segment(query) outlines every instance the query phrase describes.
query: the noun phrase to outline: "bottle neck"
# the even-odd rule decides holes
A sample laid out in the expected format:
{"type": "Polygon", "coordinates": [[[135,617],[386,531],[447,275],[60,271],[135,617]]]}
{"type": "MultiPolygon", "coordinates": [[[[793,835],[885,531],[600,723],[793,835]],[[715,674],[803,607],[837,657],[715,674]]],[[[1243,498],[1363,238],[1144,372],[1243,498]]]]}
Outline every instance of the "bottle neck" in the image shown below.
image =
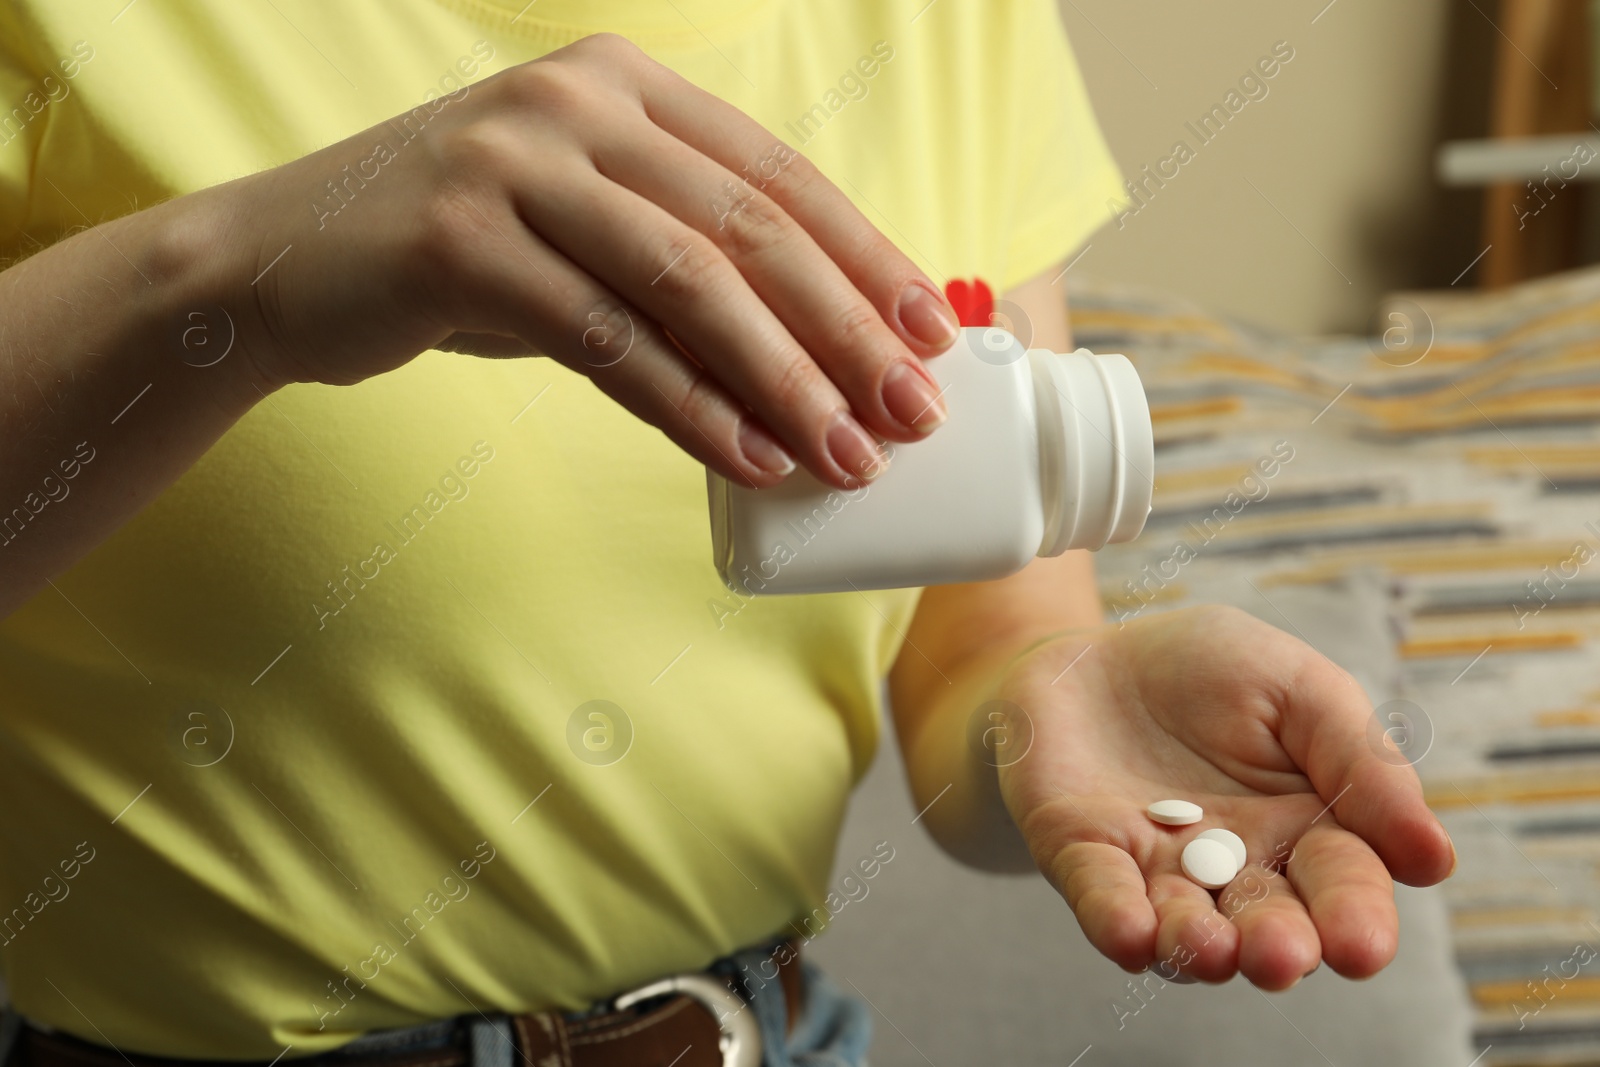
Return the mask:
{"type": "Polygon", "coordinates": [[[1104,544],[1131,541],[1142,529],[1151,507],[1154,468],[1153,437],[1147,401],[1133,365],[1122,355],[1097,355],[1082,349],[1067,355],[1038,349],[1028,351],[1038,427],[1040,491],[1045,526],[1038,555],[1055,556],[1070,549],[1100,549],[1104,544]]]}

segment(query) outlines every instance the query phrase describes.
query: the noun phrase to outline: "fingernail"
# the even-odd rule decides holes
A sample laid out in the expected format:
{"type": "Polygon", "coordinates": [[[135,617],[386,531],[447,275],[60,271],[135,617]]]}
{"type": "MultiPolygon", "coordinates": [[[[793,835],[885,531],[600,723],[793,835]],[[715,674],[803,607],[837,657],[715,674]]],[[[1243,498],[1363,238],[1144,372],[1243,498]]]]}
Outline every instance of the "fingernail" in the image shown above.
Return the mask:
{"type": "Polygon", "coordinates": [[[1452,839],[1448,839],[1451,848],[1452,860],[1450,868],[1445,878],[1448,878],[1454,875],[1459,864],[1459,859],[1458,854],[1452,839]]]}
{"type": "Polygon", "coordinates": [[[874,440],[847,411],[837,411],[825,437],[827,447],[832,458],[853,480],[870,481],[877,477],[887,465],[887,460],[874,440]]]}
{"type": "Polygon", "coordinates": [[[894,363],[885,375],[881,390],[884,403],[890,414],[902,424],[922,432],[929,432],[946,420],[947,411],[936,387],[929,379],[924,371],[910,360],[903,359],[894,363]]]}
{"type": "Polygon", "coordinates": [[[923,343],[942,350],[955,340],[960,325],[952,308],[928,283],[918,280],[907,285],[901,293],[898,308],[898,316],[906,332],[923,343]]]}
{"type": "Polygon", "coordinates": [[[787,475],[795,469],[796,461],[780,443],[762,428],[748,419],[742,419],[738,433],[738,446],[745,457],[753,464],[764,471],[781,476],[787,475]]]}

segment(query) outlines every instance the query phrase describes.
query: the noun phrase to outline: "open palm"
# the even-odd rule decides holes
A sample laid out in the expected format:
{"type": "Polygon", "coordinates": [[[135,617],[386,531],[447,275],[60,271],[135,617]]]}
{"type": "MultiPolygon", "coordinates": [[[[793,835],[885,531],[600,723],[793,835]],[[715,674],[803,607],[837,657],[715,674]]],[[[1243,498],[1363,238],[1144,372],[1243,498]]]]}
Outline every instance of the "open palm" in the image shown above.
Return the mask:
{"type": "Polygon", "coordinates": [[[1002,794],[1040,869],[1066,899],[1095,948],[1129,971],[1154,967],[1163,977],[1222,982],[1238,972],[1267,990],[1287,988],[1325,959],[1341,975],[1366,978],[1390,962],[1399,939],[1391,878],[1413,885],[1433,885],[1453,871],[1454,851],[1446,832],[1424,803],[1415,770],[1372,728],[1372,706],[1351,676],[1302,642],[1237,610],[1211,607],[1179,611],[1056,639],[1032,650],[1013,665],[999,694],[1027,750],[999,760],[1002,794]],[[1213,894],[1182,874],[1179,853],[1199,831],[1220,825],[1241,836],[1250,860],[1229,885],[1213,894]],[[1144,813],[1148,803],[1169,797],[1194,801],[1206,811],[1198,825],[1159,826],[1144,813]]]}

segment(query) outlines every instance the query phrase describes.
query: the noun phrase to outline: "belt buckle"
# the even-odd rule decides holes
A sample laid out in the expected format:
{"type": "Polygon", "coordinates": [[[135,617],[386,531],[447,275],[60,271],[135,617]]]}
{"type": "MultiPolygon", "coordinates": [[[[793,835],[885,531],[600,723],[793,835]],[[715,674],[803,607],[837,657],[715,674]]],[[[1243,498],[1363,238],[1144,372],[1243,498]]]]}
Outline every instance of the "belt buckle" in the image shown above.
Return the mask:
{"type": "Polygon", "coordinates": [[[706,973],[689,973],[674,976],[639,987],[615,998],[612,1005],[618,1010],[623,1010],[645,1000],[660,996],[679,994],[687,996],[709,1012],[716,1021],[720,1032],[719,1043],[723,1067],[760,1067],[762,1059],[762,1045],[760,1027],[748,1002],[731,991],[726,985],[706,973]]]}

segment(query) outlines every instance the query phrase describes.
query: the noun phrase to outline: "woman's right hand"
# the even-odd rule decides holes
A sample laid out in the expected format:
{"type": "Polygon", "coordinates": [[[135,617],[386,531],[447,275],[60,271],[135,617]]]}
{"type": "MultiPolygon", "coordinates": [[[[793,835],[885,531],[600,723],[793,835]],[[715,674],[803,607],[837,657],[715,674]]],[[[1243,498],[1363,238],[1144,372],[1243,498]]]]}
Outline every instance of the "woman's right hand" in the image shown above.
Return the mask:
{"type": "Polygon", "coordinates": [[[246,248],[257,301],[240,337],[268,382],[351,384],[398,367],[426,348],[443,348],[486,356],[544,354],[593,379],[601,389],[707,466],[744,485],[773,486],[799,462],[827,484],[850,488],[883,466],[873,436],[916,441],[942,420],[945,408],[920,360],[946,349],[956,335],[957,320],[935,285],[806,160],[732,106],[700,90],[618,37],[599,34],[522,65],[282,167],[217,187],[231,246],[246,248]]]}

